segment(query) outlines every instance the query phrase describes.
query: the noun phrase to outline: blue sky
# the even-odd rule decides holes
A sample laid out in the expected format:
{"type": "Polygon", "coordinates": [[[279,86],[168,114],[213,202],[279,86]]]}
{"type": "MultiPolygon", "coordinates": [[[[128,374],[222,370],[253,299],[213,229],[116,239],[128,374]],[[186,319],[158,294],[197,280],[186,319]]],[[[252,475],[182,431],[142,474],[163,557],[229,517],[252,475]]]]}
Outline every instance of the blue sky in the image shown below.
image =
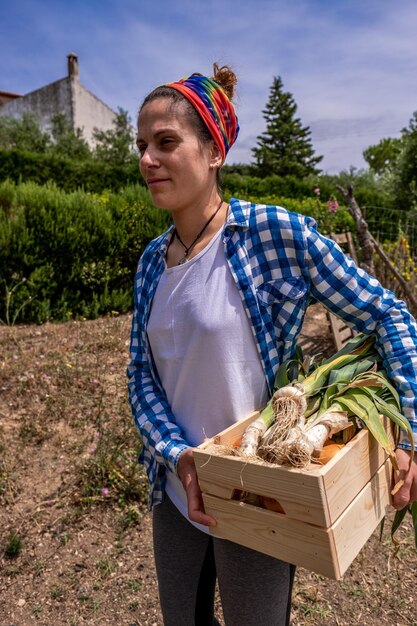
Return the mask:
{"type": "Polygon", "coordinates": [[[0,4],[0,90],[27,93],[66,75],[66,55],[73,51],[79,55],[81,83],[116,110],[118,105],[128,110],[133,119],[142,99],[155,85],[178,79],[195,71],[210,74],[213,61],[230,64],[236,71],[239,81],[236,103],[241,129],[240,137],[228,156],[228,162],[251,162],[251,149],[266,125],[261,114],[274,76],[281,76],[285,89],[293,93],[303,125],[310,125],[315,153],[325,155],[321,167],[329,173],[364,165],[362,150],[386,136],[398,136],[417,108],[417,0],[411,0],[206,0],[202,2],[183,0],[16,0],[0,4]]]}

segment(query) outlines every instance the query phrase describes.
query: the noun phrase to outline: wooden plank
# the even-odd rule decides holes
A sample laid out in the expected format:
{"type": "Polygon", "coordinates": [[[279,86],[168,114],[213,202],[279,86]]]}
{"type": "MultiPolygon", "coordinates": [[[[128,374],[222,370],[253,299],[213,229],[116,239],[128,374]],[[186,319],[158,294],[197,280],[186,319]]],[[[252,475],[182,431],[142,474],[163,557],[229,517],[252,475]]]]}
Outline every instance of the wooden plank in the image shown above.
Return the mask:
{"type": "Polygon", "coordinates": [[[353,332],[351,328],[349,327],[344,326],[339,329],[340,339],[342,343],[342,345],[353,337],[353,332]]]}
{"type": "Polygon", "coordinates": [[[332,233],[329,237],[339,245],[347,245],[348,249],[348,254],[358,266],[358,260],[354,243],[353,238],[351,232],[348,231],[344,233],[332,233]]]}
{"type": "Polygon", "coordinates": [[[240,489],[253,493],[277,499],[289,517],[306,521],[322,526],[330,525],[322,477],[325,467],[316,466],[309,471],[269,464],[265,465],[255,463],[241,458],[231,457],[215,456],[197,448],[193,454],[197,469],[199,479],[209,494],[216,492],[218,484],[227,488],[240,489]]]}
{"type": "Polygon", "coordinates": [[[217,526],[210,529],[210,533],[214,536],[221,537],[280,559],[306,568],[331,578],[338,577],[337,564],[334,553],[333,539],[328,530],[292,519],[288,519],[285,515],[261,509],[247,504],[224,500],[203,493],[205,511],[217,519],[217,526]]]}
{"type": "Polygon", "coordinates": [[[387,454],[370,433],[367,429],[363,429],[349,442],[340,451],[325,467],[327,471],[323,475],[324,488],[327,500],[326,504],[329,515],[330,525],[336,520],[365,485],[376,473],[383,464],[387,458],[387,454]]]}
{"type": "Polygon", "coordinates": [[[387,461],[347,508],[332,527],[324,528],[289,518],[285,515],[269,511],[231,500],[224,500],[208,494],[203,494],[205,510],[217,520],[217,526],[210,529],[210,533],[214,536],[230,540],[282,560],[292,563],[333,579],[340,579],[367,541],[385,514],[385,510],[390,501],[390,463],[387,461]]]}
{"type": "Polygon", "coordinates": [[[392,470],[390,462],[386,461],[376,474],[338,519],[332,530],[337,553],[339,576],[343,575],[351,564],[385,515],[386,508],[390,503],[391,496],[390,491],[392,470]]]}
{"type": "MultiPolygon", "coordinates": [[[[386,460],[386,454],[365,428],[350,441],[324,466],[312,464],[306,469],[299,469],[269,464],[265,465],[237,457],[229,457],[213,455],[206,449],[213,439],[206,442],[193,452],[202,491],[230,499],[235,488],[277,499],[289,517],[328,528],[337,518],[386,460]]],[[[241,434],[253,417],[253,415],[231,426],[216,437],[220,442],[229,445],[241,434]]]]}
{"type": "Polygon", "coordinates": [[[232,487],[210,482],[200,479],[199,481],[200,488],[202,492],[206,493],[220,497],[224,499],[232,499],[233,495],[235,491],[235,487],[232,487]]]}
{"type": "Polygon", "coordinates": [[[327,317],[329,322],[333,338],[335,345],[337,351],[341,349],[346,342],[350,339],[355,336],[356,332],[349,327],[347,327],[345,322],[328,311],[326,310],[327,317]]]}

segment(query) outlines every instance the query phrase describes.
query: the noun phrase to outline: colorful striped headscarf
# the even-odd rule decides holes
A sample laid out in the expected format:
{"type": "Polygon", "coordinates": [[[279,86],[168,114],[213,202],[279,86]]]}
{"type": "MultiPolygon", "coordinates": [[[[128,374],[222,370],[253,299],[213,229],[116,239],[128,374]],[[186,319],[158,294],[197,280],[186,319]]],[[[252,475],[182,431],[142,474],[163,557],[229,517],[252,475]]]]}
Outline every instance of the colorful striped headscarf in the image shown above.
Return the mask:
{"type": "Polygon", "coordinates": [[[197,111],[203,120],[221,153],[223,161],[237,137],[239,130],[238,120],[232,103],[220,85],[209,77],[193,74],[187,78],[165,85],[175,89],[184,95],[197,111]]]}

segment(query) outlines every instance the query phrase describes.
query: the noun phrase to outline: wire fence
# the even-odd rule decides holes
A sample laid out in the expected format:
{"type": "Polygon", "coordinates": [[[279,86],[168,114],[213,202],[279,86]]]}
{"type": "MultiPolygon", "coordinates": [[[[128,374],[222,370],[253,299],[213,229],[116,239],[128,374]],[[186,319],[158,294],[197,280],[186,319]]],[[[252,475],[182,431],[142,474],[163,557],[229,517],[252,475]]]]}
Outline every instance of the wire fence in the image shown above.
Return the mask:
{"type": "Polygon", "coordinates": [[[369,206],[366,211],[365,216],[370,231],[375,238],[382,243],[395,241],[402,235],[406,236],[410,245],[410,249],[413,257],[417,259],[417,211],[405,211],[383,207],[369,206]]]}
{"type": "Polygon", "coordinates": [[[364,216],[368,224],[369,231],[381,245],[391,264],[406,282],[408,289],[404,289],[400,282],[386,264],[377,254],[374,255],[375,275],[384,286],[392,291],[400,298],[405,300],[413,314],[417,315],[414,298],[409,298],[409,293],[417,294],[417,211],[406,212],[384,207],[368,207],[364,216]]]}

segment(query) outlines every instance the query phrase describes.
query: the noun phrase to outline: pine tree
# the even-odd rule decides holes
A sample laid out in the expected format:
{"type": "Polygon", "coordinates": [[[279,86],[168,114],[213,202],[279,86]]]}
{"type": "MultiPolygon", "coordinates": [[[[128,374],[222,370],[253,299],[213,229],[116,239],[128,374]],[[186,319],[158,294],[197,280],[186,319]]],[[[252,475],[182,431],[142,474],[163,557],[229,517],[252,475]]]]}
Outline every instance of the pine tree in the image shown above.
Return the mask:
{"type": "Polygon", "coordinates": [[[315,174],[319,172],[316,165],[322,160],[322,156],[315,156],[310,137],[311,132],[308,127],[303,127],[299,118],[295,117],[297,106],[291,93],[284,91],[281,77],[274,77],[268,102],[265,108],[262,112],[267,124],[266,131],[257,137],[257,147],[252,149],[255,159],[257,168],[260,176],[266,176],[274,174],[280,176],[293,175],[301,178],[310,174],[315,174]]]}

